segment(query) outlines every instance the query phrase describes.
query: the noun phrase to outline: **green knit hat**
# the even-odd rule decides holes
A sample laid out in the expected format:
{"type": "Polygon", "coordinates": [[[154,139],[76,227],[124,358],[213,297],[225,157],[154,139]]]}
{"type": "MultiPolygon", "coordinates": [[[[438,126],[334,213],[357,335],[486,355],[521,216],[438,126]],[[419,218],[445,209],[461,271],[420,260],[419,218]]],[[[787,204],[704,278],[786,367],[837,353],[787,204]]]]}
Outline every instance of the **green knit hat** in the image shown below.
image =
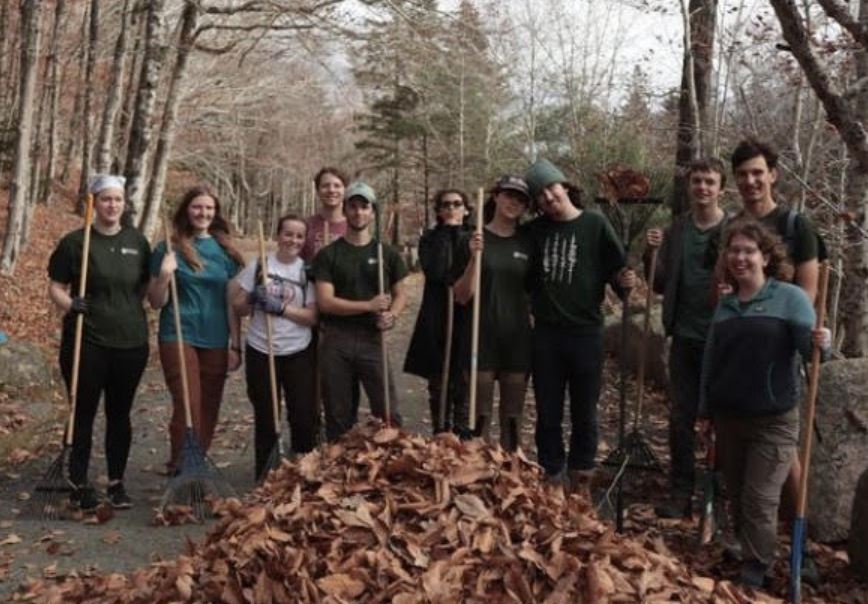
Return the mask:
{"type": "Polygon", "coordinates": [[[344,203],[354,197],[360,197],[366,200],[370,205],[377,205],[377,200],[375,192],[369,185],[362,181],[356,181],[349,185],[345,192],[344,203]]]}
{"type": "Polygon", "coordinates": [[[532,199],[536,200],[540,193],[547,187],[555,183],[564,183],[568,180],[564,173],[549,161],[545,159],[539,159],[528,168],[525,175],[525,180],[528,185],[532,199]]]}

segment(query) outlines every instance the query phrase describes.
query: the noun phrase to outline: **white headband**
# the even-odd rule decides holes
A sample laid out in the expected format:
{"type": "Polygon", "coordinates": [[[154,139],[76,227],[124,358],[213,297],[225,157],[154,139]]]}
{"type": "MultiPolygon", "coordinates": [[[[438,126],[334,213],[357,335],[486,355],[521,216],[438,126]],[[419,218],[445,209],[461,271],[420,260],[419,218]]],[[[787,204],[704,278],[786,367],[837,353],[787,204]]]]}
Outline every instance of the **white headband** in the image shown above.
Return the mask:
{"type": "Polygon", "coordinates": [[[89,186],[90,192],[95,195],[106,189],[112,188],[124,190],[125,186],[125,178],[121,176],[106,174],[101,174],[90,177],[89,186]]]}

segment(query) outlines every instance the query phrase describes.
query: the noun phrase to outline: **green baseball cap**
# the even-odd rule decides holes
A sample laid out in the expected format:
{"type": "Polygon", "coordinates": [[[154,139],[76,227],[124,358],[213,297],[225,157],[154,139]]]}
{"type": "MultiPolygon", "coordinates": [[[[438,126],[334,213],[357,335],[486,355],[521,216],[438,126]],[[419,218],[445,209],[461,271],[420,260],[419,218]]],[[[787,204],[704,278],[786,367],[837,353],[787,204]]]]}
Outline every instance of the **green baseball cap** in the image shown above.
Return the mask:
{"type": "Polygon", "coordinates": [[[548,160],[544,159],[539,159],[530,166],[526,172],[525,177],[530,192],[531,198],[535,200],[542,191],[547,187],[556,183],[564,183],[568,180],[564,173],[548,160]]]}
{"type": "Polygon", "coordinates": [[[370,205],[377,205],[377,200],[376,195],[373,189],[369,185],[362,181],[355,181],[346,188],[344,199],[345,202],[354,197],[360,197],[367,201],[370,205]]]}

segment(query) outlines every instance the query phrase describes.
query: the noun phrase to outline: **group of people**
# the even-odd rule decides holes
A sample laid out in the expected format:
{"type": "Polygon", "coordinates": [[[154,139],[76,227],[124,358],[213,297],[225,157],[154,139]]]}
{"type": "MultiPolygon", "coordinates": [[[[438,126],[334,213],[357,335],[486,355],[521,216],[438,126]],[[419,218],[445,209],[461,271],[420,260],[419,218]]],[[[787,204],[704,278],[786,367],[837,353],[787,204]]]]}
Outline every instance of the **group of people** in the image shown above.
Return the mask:
{"type": "MultiPolygon", "coordinates": [[[[119,176],[98,176],[91,183],[95,209],[86,296],[74,296],[80,277],[83,228],[62,238],[49,262],[50,298],[65,314],[59,362],[69,386],[75,317],[83,313],[85,325],[69,481],[74,485],[72,501],[83,509],[95,508],[100,498],[87,481],[93,423],[101,394],[105,395],[108,502],[121,509],[132,504],[122,481],[131,443],[130,408],[149,354],[144,299],[160,310],[159,357],[173,402],[168,471],[178,472],[185,425],[181,373],[173,304],[179,307],[193,429],[205,452],[214,436],[226,375],[243,363],[255,419],[255,474],[262,474],[276,439],[270,394],[268,356],[273,354],[295,453],[311,451],[319,442],[323,402],[326,439],[337,439],[357,422],[361,383],[373,414],[394,425],[401,425],[397,388],[383,338],[405,311],[407,266],[397,250],[379,240],[379,203],[372,187],[325,167],[314,178],[321,209],[307,220],[292,213],[276,220],[277,251],[245,263],[216,196],[204,186],[188,190],[171,219],[171,247],[161,241],[152,251],[141,233],[123,224],[125,183],[119,176]],[[179,299],[171,299],[169,281],[175,275],[179,299]],[[242,355],[241,318],[249,315],[242,355]]],[[[452,431],[464,438],[491,437],[495,383],[499,389],[499,443],[509,451],[520,447],[526,392],[531,376],[536,402],[535,446],[547,480],[588,494],[598,449],[598,408],[604,355],[602,302],[607,284],[622,297],[638,283],[621,241],[603,214],[583,208],[582,190],[550,162],[541,158],[520,175],[504,175],[491,188],[480,231],[470,228],[471,204],[463,190],[443,189],[432,198],[437,223],[419,239],[419,259],[425,278],[423,297],[403,369],[427,380],[433,432],[452,431]],[[470,302],[479,295],[479,349],[472,359],[470,302]],[[561,433],[567,393],[572,429],[568,448],[561,433]],[[476,369],[475,417],[469,417],[470,368],[476,369]]],[[[726,177],[724,164],[713,158],[694,162],[688,171],[690,210],[666,229],[649,229],[646,240],[646,272],[653,248],[659,249],[653,288],[663,295],[663,321],[671,343],[672,412],[670,420],[671,492],[660,516],[690,516],[694,485],[696,435],[715,427],[719,463],[727,482],[745,582],[759,586],[775,554],[778,505],[785,480],[797,485],[798,392],[797,360],[815,345],[828,348],[829,331],[814,329],[813,299],[817,291],[818,237],[808,218],[777,205],[773,192],[777,157],[768,145],[746,139],[733,151],[732,168],[744,210],[729,217],[719,205],[726,177]]]]}

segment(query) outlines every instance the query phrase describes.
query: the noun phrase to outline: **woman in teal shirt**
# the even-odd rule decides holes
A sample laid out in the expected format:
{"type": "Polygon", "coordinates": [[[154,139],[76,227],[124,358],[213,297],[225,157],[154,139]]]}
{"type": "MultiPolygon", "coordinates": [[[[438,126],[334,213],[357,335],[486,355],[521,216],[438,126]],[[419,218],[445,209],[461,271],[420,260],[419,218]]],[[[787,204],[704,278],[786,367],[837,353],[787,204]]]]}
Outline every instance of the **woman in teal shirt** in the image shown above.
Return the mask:
{"type": "Polygon", "coordinates": [[[172,219],[172,241],[177,253],[166,253],[165,240],[157,245],[151,259],[151,280],[148,297],[152,307],[161,309],[158,334],[160,358],[167,384],[173,398],[173,412],[170,425],[171,452],[167,468],[170,474],[177,472],[186,425],[182,394],[181,367],[169,290],[170,276],[174,272],[177,283],[183,342],[193,428],[202,450],[207,452],[216,427],[227,372],[240,366],[239,321],[227,301],[227,285],[243,264],[243,257],[234,245],[231,224],[221,215],[219,200],[205,186],[190,188],[184,195],[172,219]]]}

